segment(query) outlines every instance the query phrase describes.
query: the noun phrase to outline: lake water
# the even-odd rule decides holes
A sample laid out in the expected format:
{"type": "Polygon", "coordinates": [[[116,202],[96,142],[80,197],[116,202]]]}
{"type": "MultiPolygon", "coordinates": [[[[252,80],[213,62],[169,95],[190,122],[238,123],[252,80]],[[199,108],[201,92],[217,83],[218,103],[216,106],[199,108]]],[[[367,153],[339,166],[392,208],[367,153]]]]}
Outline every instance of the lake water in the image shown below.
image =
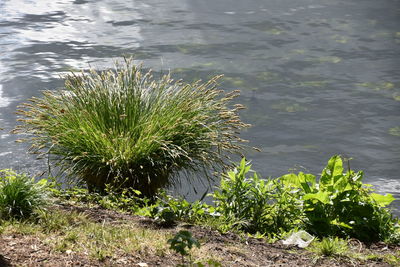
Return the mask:
{"type": "Polygon", "coordinates": [[[86,69],[90,66],[102,69],[111,67],[114,60],[125,54],[132,54],[147,67],[159,72],[171,71],[175,77],[187,80],[206,79],[217,74],[225,74],[221,87],[226,90],[240,89],[243,95],[236,101],[249,107],[242,114],[243,120],[254,125],[242,135],[251,141],[250,145],[262,148],[262,153],[248,152],[247,157],[253,161],[253,168],[264,176],[279,176],[294,168],[318,174],[331,155],[336,154],[354,158],[351,163],[353,168],[365,170],[365,181],[376,186],[380,192],[389,192],[400,198],[400,0],[296,0],[258,0],[254,1],[204,0],[178,0],[174,1],[134,0],[0,0],[0,129],[0,168],[13,168],[35,173],[46,168],[46,164],[26,154],[26,146],[14,142],[18,137],[8,133],[16,124],[15,110],[18,104],[33,96],[39,96],[42,89],[54,89],[63,85],[59,76],[71,70],[86,69]]]}

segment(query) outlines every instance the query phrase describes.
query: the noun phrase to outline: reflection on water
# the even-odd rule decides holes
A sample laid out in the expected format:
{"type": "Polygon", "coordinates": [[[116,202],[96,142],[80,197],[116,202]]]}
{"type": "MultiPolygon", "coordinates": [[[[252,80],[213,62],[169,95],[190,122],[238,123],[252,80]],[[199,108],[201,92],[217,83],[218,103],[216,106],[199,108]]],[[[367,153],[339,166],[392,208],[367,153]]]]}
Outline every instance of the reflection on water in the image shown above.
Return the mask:
{"type": "Polygon", "coordinates": [[[17,137],[6,134],[16,125],[14,111],[19,103],[32,96],[38,96],[43,89],[52,89],[63,86],[59,76],[69,71],[86,68],[90,65],[100,69],[111,67],[112,62],[124,54],[135,54],[137,60],[144,60],[145,67],[152,68],[157,72],[171,72],[174,77],[187,80],[206,79],[218,74],[225,73],[220,85],[226,90],[241,89],[243,94],[238,101],[247,105],[248,109],[242,112],[244,121],[252,123],[253,127],[244,133],[244,137],[251,140],[251,145],[263,148],[261,153],[249,152],[247,156],[252,159],[254,168],[264,175],[279,176],[298,164],[317,174],[332,154],[339,154],[353,158],[353,168],[365,170],[366,180],[385,192],[391,192],[400,197],[398,190],[400,183],[397,167],[400,163],[399,129],[400,125],[400,82],[399,78],[400,50],[400,0],[356,0],[352,1],[332,0],[282,0],[264,1],[260,0],[242,1],[223,0],[217,1],[101,0],[97,1],[85,0],[2,0],[0,5],[0,128],[5,128],[0,133],[0,168],[11,167],[37,172],[42,163],[25,154],[26,147],[13,143],[17,137]]]}
{"type": "Polygon", "coordinates": [[[0,108],[2,108],[6,107],[11,103],[11,99],[7,97],[4,97],[3,94],[3,85],[0,84],[0,108]]]}

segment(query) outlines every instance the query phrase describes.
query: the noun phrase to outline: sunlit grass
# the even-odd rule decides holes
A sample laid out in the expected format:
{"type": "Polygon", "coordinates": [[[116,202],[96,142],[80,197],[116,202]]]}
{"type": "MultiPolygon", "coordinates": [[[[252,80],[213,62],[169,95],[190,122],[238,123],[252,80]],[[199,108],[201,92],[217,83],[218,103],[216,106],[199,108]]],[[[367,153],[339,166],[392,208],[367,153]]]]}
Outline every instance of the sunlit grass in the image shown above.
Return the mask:
{"type": "Polygon", "coordinates": [[[348,253],[349,247],[348,249],[347,241],[339,238],[337,237],[333,238],[329,238],[328,237],[324,238],[320,241],[314,241],[309,249],[311,251],[316,253],[317,255],[322,256],[340,256],[345,255],[347,251],[348,253]]]}
{"type": "Polygon", "coordinates": [[[115,255],[132,254],[153,254],[162,255],[168,252],[167,240],[172,236],[168,231],[159,231],[155,229],[149,229],[127,221],[121,221],[116,224],[108,222],[96,222],[81,213],[55,210],[41,212],[38,216],[37,221],[0,221],[0,227],[2,235],[12,235],[19,234],[33,236],[49,246],[53,252],[83,253],[88,255],[92,258],[99,260],[115,255]]]}
{"type": "Polygon", "coordinates": [[[48,196],[48,192],[46,189],[46,179],[35,183],[34,179],[24,174],[20,174],[8,169],[4,170],[0,170],[0,219],[13,219],[11,218],[22,219],[31,216],[34,211],[45,206],[48,196]]]}
{"type": "Polygon", "coordinates": [[[181,81],[173,81],[168,74],[154,80],[150,72],[145,73],[129,59],[123,64],[117,64],[115,70],[97,72],[93,70],[79,74],[74,73],[66,77],[65,89],[57,91],[44,91],[41,98],[32,98],[30,103],[24,103],[18,111],[22,116],[21,123],[14,132],[30,134],[28,139],[32,144],[31,151],[43,155],[48,156],[72,177],[79,177],[91,187],[103,189],[106,183],[121,187],[132,187],[141,191],[146,195],[153,195],[157,189],[177,182],[180,170],[189,173],[201,171],[206,174],[213,170],[217,171],[226,166],[226,156],[241,151],[243,140],[238,137],[239,130],[249,126],[241,121],[238,115],[241,105],[230,106],[230,102],[238,95],[237,91],[226,94],[217,89],[218,76],[205,83],[197,82],[187,84],[181,81]]]}

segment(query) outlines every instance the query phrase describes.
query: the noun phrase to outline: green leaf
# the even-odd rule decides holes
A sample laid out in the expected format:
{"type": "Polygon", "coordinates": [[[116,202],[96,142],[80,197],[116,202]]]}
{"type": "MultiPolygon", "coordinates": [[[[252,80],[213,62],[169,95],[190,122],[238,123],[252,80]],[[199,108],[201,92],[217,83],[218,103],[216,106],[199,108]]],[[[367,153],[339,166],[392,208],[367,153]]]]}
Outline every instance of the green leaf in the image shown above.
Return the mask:
{"type": "Polygon", "coordinates": [[[139,190],[132,189],[132,192],[137,195],[138,195],[138,196],[142,194],[139,190]]]}
{"type": "Polygon", "coordinates": [[[323,188],[329,185],[334,185],[336,181],[342,177],[343,175],[343,163],[341,158],[337,155],[334,156],[329,159],[328,164],[324,169],[321,175],[320,184],[323,188]]]}
{"type": "Polygon", "coordinates": [[[236,177],[236,173],[232,171],[230,171],[227,173],[229,178],[233,181],[235,181],[236,177]]]}
{"type": "Polygon", "coordinates": [[[313,193],[305,194],[303,198],[305,200],[314,200],[314,199],[319,201],[323,203],[324,204],[328,204],[330,203],[330,199],[329,196],[330,196],[329,192],[323,192],[321,191],[317,193],[313,193]]]}
{"type": "Polygon", "coordinates": [[[301,188],[301,184],[297,175],[293,173],[288,174],[284,175],[279,179],[286,185],[291,186],[293,186],[299,188],[301,188]]]}
{"type": "Polygon", "coordinates": [[[189,252],[185,249],[192,249],[193,246],[200,247],[200,243],[194,238],[190,232],[185,230],[181,230],[171,239],[167,241],[170,245],[170,249],[171,249],[179,253],[183,256],[185,255],[189,255],[189,252]]]}
{"type": "Polygon", "coordinates": [[[301,172],[297,175],[293,174],[293,173],[285,175],[280,178],[281,180],[285,185],[303,189],[306,193],[310,193],[315,190],[316,178],[314,175],[310,174],[305,174],[301,172]],[[311,188],[309,184],[309,182],[311,184],[311,188]]]}
{"type": "Polygon", "coordinates": [[[300,172],[298,176],[300,182],[302,187],[306,193],[310,193],[314,191],[316,182],[316,178],[314,175],[310,174],[305,174],[301,172],[300,172]],[[309,186],[309,182],[310,183],[312,187],[309,186]]]}
{"type": "Polygon", "coordinates": [[[37,183],[38,185],[45,186],[47,185],[48,181],[47,179],[40,179],[37,183]]]}
{"type": "Polygon", "coordinates": [[[240,163],[240,169],[244,169],[246,165],[246,159],[247,158],[243,157],[240,163]]]}
{"type": "Polygon", "coordinates": [[[346,176],[342,176],[336,181],[333,187],[336,190],[340,192],[347,191],[345,190],[350,190],[353,188],[349,185],[349,181],[347,177],[346,176]]]}
{"type": "Polygon", "coordinates": [[[375,193],[371,193],[370,195],[372,198],[379,206],[384,207],[388,205],[393,201],[396,199],[390,194],[383,195],[375,193]]]}
{"type": "Polygon", "coordinates": [[[353,227],[348,224],[347,224],[343,222],[339,222],[335,219],[336,220],[332,220],[331,223],[333,225],[334,225],[346,228],[348,229],[352,229],[353,227]]]}

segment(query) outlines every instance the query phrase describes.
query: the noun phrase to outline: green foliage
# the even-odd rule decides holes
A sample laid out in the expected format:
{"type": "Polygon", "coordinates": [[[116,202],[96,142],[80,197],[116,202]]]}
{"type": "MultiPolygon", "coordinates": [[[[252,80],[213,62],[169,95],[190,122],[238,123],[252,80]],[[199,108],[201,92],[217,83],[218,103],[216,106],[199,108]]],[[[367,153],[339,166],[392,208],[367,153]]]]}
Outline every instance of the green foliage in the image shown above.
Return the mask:
{"type": "Polygon", "coordinates": [[[76,202],[81,202],[91,204],[96,204],[104,208],[119,211],[126,211],[140,215],[145,215],[150,216],[150,211],[153,207],[151,203],[153,200],[145,197],[141,197],[141,193],[140,191],[128,188],[125,188],[117,192],[113,190],[113,188],[106,185],[105,189],[102,193],[96,192],[90,192],[85,188],[74,187],[62,190],[53,190],[53,193],[58,197],[62,199],[69,200],[76,202]]]}
{"type": "Polygon", "coordinates": [[[189,255],[191,249],[195,246],[199,248],[200,247],[200,243],[194,238],[190,232],[185,230],[181,230],[172,238],[168,240],[168,244],[170,244],[170,249],[171,249],[180,254],[183,256],[185,256],[189,255]]]}
{"type": "Polygon", "coordinates": [[[119,189],[131,187],[142,192],[143,196],[153,196],[158,189],[176,182],[181,171],[188,173],[202,171],[207,175],[210,169],[219,170],[226,165],[225,157],[242,149],[243,140],[238,137],[238,130],[249,126],[241,121],[238,115],[241,105],[229,107],[230,101],[238,95],[236,91],[225,94],[217,88],[218,76],[205,83],[196,82],[189,84],[172,80],[168,74],[154,80],[150,72],[145,73],[130,60],[125,60],[125,64],[116,64],[116,70],[97,72],[93,70],[79,74],[73,73],[65,77],[65,86],[63,90],[53,91],[44,91],[41,98],[31,98],[29,103],[23,104],[17,112],[22,116],[20,120],[22,124],[16,127],[15,133],[26,133],[31,136],[25,140],[32,143],[31,152],[47,156],[72,177],[79,177],[88,184],[90,188],[104,189],[107,183],[119,189]]]}
{"type": "Polygon", "coordinates": [[[337,237],[331,238],[325,237],[327,238],[324,238],[320,241],[314,241],[309,249],[311,251],[312,251],[321,256],[340,256],[345,254],[348,250],[348,246],[346,241],[337,237]]]}
{"type": "Polygon", "coordinates": [[[175,198],[169,195],[168,196],[165,192],[161,192],[157,197],[157,201],[153,204],[150,216],[162,223],[166,225],[170,225],[174,223],[178,220],[189,222],[198,222],[203,220],[210,216],[215,212],[215,208],[207,204],[200,201],[196,201],[191,203],[186,200],[182,198],[175,198]]]}
{"type": "Polygon", "coordinates": [[[298,175],[292,174],[285,175],[280,178],[285,185],[300,189],[299,194],[303,203],[303,207],[307,220],[305,220],[306,230],[311,233],[320,237],[327,236],[333,236],[354,237],[364,241],[369,241],[388,240],[392,238],[396,231],[395,227],[397,220],[393,219],[389,211],[383,207],[391,203],[394,199],[392,195],[388,194],[384,196],[372,192],[370,186],[362,183],[363,171],[355,172],[350,169],[344,174],[342,159],[338,156],[333,156],[329,161],[327,165],[322,172],[320,179],[317,181],[315,175],[300,173],[298,175]]]}
{"type": "Polygon", "coordinates": [[[221,214],[220,222],[224,222],[232,229],[242,230],[252,234],[264,235],[273,238],[280,237],[287,232],[302,229],[318,237],[337,236],[355,238],[366,242],[383,241],[394,243],[400,242],[400,231],[397,218],[394,218],[386,207],[394,200],[392,194],[382,195],[373,192],[371,186],[362,183],[363,172],[355,172],[350,169],[344,173],[342,159],[338,156],[334,156],[329,160],[328,164],[324,169],[319,180],[312,174],[288,174],[276,179],[260,179],[255,172],[252,177],[246,177],[252,167],[243,159],[237,169],[229,172],[221,181],[219,188],[211,195],[215,198],[216,211],[221,214]]]}
{"type": "Polygon", "coordinates": [[[259,232],[265,234],[278,235],[291,230],[300,226],[302,217],[301,203],[298,200],[296,192],[291,191],[291,188],[285,186],[277,180],[272,179],[266,180],[260,179],[255,172],[251,178],[245,176],[250,172],[251,166],[247,164],[245,159],[243,158],[238,168],[230,172],[222,178],[219,188],[211,195],[215,198],[216,211],[220,213],[222,217],[229,221],[239,229],[251,233],[255,233],[259,232]]]}
{"type": "Polygon", "coordinates": [[[304,230],[320,238],[336,236],[347,238],[356,238],[364,242],[384,241],[390,243],[400,243],[400,228],[397,220],[386,207],[394,200],[392,194],[382,195],[373,192],[371,186],[362,183],[363,173],[350,170],[344,173],[342,159],[338,156],[333,156],[317,181],[314,175],[301,173],[297,174],[288,174],[276,179],[260,179],[256,173],[251,174],[251,167],[244,158],[238,167],[223,177],[218,190],[211,194],[214,200],[215,206],[208,205],[200,200],[191,203],[184,199],[171,197],[162,191],[153,199],[142,198],[139,191],[125,189],[117,193],[106,187],[107,194],[90,193],[85,189],[73,189],[60,192],[60,196],[74,200],[95,203],[107,208],[128,211],[139,215],[150,216],[165,225],[172,225],[178,220],[198,224],[206,225],[222,232],[235,231],[244,232],[257,237],[266,237],[270,240],[282,239],[288,233],[304,230]]]}
{"type": "Polygon", "coordinates": [[[13,218],[20,219],[26,218],[32,215],[35,210],[43,208],[46,204],[48,195],[47,180],[43,179],[37,182],[32,178],[29,177],[25,174],[19,174],[11,170],[7,169],[5,170],[0,170],[0,218],[5,219],[9,219],[13,218]]]}

